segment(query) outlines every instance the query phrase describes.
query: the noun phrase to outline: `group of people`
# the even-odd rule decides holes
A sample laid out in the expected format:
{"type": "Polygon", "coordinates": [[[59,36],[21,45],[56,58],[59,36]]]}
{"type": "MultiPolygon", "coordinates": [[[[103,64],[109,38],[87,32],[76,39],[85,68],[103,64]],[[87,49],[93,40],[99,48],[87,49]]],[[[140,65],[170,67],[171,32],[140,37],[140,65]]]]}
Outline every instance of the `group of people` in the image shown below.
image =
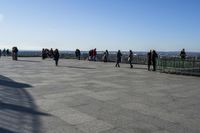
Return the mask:
{"type": "Polygon", "coordinates": [[[50,49],[50,50],[46,48],[45,50],[43,47],[42,52],[42,58],[43,60],[47,58],[53,58],[55,61],[55,65],[58,66],[58,62],[60,57],[60,54],[58,49],[53,50],[53,48],[50,49]]]}
{"type": "Polygon", "coordinates": [[[10,56],[10,52],[9,49],[5,49],[5,47],[2,51],[0,48],[0,57],[3,56],[10,56]]]}
{"type": "Polygon", "coordinates": [[[155,50],[151,50],[147,53],[148,67],[148,71],[152,70],[150,69],[151,67],[152,64],[153,66],[153,71],[156,71],[156,61],[158,57],[158,55],[156,51],[155,50]]]}
{"type": "MultiPolygon", "coordinates": [[[[58,49],[53,50],[52,48],[49,52],[45,52],[49,50],[47,49],[43,49],[42,52],[42,58],[45,59],[45,57],[49,56],[51,58],[53,57],[55,61],[56,66],[58,65],[58,61],[60,56],[58,49]]],[[[150,70],[150,65],[153,64],[153,69],[155,72],[156,68],[156,59],[158,56],[154,49],[153,51],[148,52],[148,70],[150,70]]],[[[97,56],[96,48],[94,49],[89,51],[89,55],[88,60],[91,61],[96,61],[96,54],[97,56]]],[[[120,50],[118,50],[116,57],[117,58],[115,67],[120,67],[120,64],[122,60],[122,54],[120,50]]],[[[133,52],[131,49],[129,52],[128,61],[130,65],[130,68],[133,68],[133,52]]],[[[108,62],[108,58],[109,54],[108,50],[106,50],[103,55],[103,60],[104,62],[108,62]]],[[[81,53],[82,52],[78,49],[75,50],[75,55],[78,60],[80,60],[81,53]]]]}
{"type": "Polygon", "coordinates": [[[18,51],[17,47],[13,47],[12,50],[12,54],[9,49],[5,49],[4,47],[3,52],[0,48],[0,59],[1,57],[2,56],[8,56],[12,55],[12,59],[15,60],[17,60],[18,55],[18,51]]]}
{"type": "MultiPolygon", "coordinates": [[[[58,49],[53,50],[52,47],[50,50],[46,48],[45,50],[43,47],[42,52],[42,59],[45,59],[49,57],[49,58],[53,58],[55,61],[55,65],[58,66],[58,62],[60,57],[60,53],[59,53],[58,49]]],[[[147,54],[147,58],[148,68],[149,72],[151,70],[151,66],[153,66],[153,71],[156,71],[156,61],[158,57],[158,55],[156,51],[154,50],[150,50],[147,54]]],[[[96,61],[97,53],[96,48],[91,50],[90,50],[88,54],[89,54],[88,60],[91,61],[96,61]]],[[[119,49],[116,55],[116,63],[115,67],[120,67],[120,64],[122,60],[122,54],[120,50],[119,49]]],[[[134,59],[133,51],[131,50],[129,51],[128,60],[129,65],[130,63],[130,68],[133,68],[133,57],[134,59]]],[[[17,47],[13,47],[12,50],[12,58],[13,60],[17,60],[18,54],[18,49],[17,47]]],[[[10,54],[9,49],[4,49],[2,52],[0,48],[0,58],[3,54],[3,56],[9,56],[10,54]]],[[[103,54],[102,60],[105,62],[108,62],[109,53],[107,49],[103,54]]],[[[184,60],[186,58],[186,54],[185,49],[182,49],[180,53],[180,58],[184,60]]],[[[81,51],[78,49],[76,49],[75,54],[77,59],[80,60],[81,56],[81,51]]]]}
{"type": "MultiPolygon", "coordinates": [[[[148,64],[148,68],[149,72],[152,64],[153,66],[153,71],[156,71],[156,61],[158,57],[158,55],[156,51],[154,50],[149,50],[151,51],[147,53],[148,64]]],[[[115,67],[120,67],[120,65],[122,58],[122,54],[120,50],[119,49],[117,53],[116,57],[117,55],[116,59],[117,58],[115,67]]],[[[133,51],[131,50],[129,51],[128,60],[129,65],[130,63],[130,68],[133,68],[133,57],[134,59],[133,51]]]]}
{"type": "Polygon", "coordinates": [[[52,48],[50,50],[46,48],[43,48],[42,51],[42,59],[51,58],[55,57],[53,55],[54,52],[52,48]]]}
{"type": "MultiPolygon", "coordinates": [[[[118,50],[116,57],[117,55],[116,59],[117,58],[115,67],[120,67],[120,65],[122,58],[122,54],[120,50],[118,50]]],[[[129,51],[128,60],[129,65],[130,63],[130,68],[133,68],[133,51],[131,50],[129,51]]]]}
{"type": "Polygon", "coordinates": [[[97,53],[96,48],[94,49],[89,50],[89,54],[88,52],[89,55],[88,60],[91,61],[96,61],[97,55],[97,53]]]}

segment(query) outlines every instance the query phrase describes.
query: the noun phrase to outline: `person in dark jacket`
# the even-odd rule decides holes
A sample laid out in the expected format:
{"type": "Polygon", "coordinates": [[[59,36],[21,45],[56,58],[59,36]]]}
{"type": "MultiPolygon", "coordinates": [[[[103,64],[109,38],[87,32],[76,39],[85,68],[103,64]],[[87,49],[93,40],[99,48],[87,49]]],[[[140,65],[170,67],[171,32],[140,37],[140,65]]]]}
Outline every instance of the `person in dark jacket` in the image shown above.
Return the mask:
{"type": "Polygon", "coordinates": [[[53,58],[53,54],[54,54],[53,48],[51,48],[49,52],[49,57],[52,58],[53,58]]]}
{"type": "Polygon", "coordinates": [[[154,50],[153,49],[152,55],[152,59],[153,67],[153,71],[156,71],[156,63],[158,56],[157,52],[154,50]]]}
{"type": "Polygon", "coordinates": [[[79,49],[76,49],[75,54],[77,59],[80,60],[81,53],[79,49]]]}
{"type": "Polygon", "coordinates": [[[58,49],[55,49],[54,54],[55,65],[58,66],[58,62],[60,55],[58,49]]]}
{"type": "Polygon", "coordinates": [[[44,48],[42,50],[42,59],[44,60],[46,57],[46,52],[44,48]]]}
{"type": "Polygon", "coordinates": [[[6,51],[6,56],[9,56],[10,54],[10,52],[8,48],[6,51]]]}
{"type": "Polygon", "coordinates": [[[117,55],[117,59],[115,67],[120,67],[119,63],[121,63],[121,59],[122,55],[120,50],[118,50],[117,55]]]}
{"type": "Polygon", "coordinates": [[[0,57],[1,59],[2,53],[1,48],[0,50],[0,57]]]}
{"type": "Polygon", "coordinates": [[[130,65],[130,68],[133,68],[133,63],[132,65],[133,57],[133,53],[131,49],[129,53],[128,61],[130,65]]]}
{"type": "Polygon", "coordinates": [[[12,50],[12,56],[13,60],[16,60],[17,62],[18,58],[18,48],[17,47],[13,47],[12,50]]]}
{"type": "Polygon", "coordinates": [[[150,69],[152,62],[152,51],[150,50],[151,51],[147,53],[148,65],[148,71],[150,71],[150,69]]]}
{"type": "Polygon", "coordinates": [[[93,50],[91,50],[90,49],[89,54],[88,60],[91,61],[93,57],[92,54],[93,56],[93,50]]]}
{"type": "Polygon", "coordinates": [[[6,49],[4,48],[2,53],[4,57],[5,55],[6,57],[6,49]]]}
{"type": "Polygon", "coordinates": [[[180,53],[180,56],[183,61],[184,59],[185,61],[186,55],[185,49],[182,49],[180,53]]]}

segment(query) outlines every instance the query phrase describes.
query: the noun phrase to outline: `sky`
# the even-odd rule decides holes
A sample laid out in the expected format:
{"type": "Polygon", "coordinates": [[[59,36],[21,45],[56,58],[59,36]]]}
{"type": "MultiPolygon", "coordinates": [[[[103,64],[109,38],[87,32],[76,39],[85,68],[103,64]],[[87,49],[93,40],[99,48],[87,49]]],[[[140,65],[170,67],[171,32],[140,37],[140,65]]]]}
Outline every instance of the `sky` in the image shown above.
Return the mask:
{"type": "Polygon", "coordinates": [[[200,52],[200,0],[0,0],[0,49],[7,48],[12,48],[12,46],[16,46],[22,50],[40,50],[43,48],[57,48],[61,50],[73,50],[77,48],[81,50],[88,50],[96,47],[98,51],[107,49],[111,51],[120,49],[121,50],[146,51],[153,49],[160,51],[178,51],[184,48],[188,51],[200,52]]]}

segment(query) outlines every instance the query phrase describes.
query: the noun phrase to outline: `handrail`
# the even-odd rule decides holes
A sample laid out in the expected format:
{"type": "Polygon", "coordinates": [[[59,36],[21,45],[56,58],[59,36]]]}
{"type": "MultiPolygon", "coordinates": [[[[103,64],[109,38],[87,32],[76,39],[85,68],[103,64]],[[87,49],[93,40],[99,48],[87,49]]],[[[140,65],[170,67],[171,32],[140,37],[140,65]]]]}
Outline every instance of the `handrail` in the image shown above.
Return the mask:
{"type": "Polygon", "coordinates": [[[198,75],[199,77],[200,73],[200,60],[193,58],[186,59],[174,58],[159,58],[157,61],[157,67],[161,72],[176,73],[181,74],[198,75]]]}

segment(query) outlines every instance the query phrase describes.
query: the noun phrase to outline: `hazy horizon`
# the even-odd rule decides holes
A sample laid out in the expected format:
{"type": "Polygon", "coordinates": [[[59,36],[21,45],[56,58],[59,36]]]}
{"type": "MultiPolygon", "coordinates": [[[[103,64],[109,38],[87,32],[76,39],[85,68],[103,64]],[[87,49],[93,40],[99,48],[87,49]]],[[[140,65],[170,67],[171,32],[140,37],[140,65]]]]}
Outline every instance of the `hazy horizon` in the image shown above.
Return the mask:
{"type": "MultiPolygon", "coordinates": [[[[42,51],[42,49],[19,49],[19,53],[21,51],[42,51]]],[[[179,49],[181,50],[176,50],[172,51],[174,50],[168,51],[163,51],[155,50],[158,52],[167,52],[165,53],[170,52],[179,52],[183,49],[179,49]]],[[[65,52],[63,51],[69,52],[73,52],[77,49],[70,50],[66,49],[59,49],[59,51],[65,52]]],[[[145,51],[143,51],[145,50],[141,51],[130,49],[134,51],[132,52],[149,52],[149,50],[145,51]]],[[[200,51],[185,51],[187,52],[196,53],[200,53],[200,51]]],[[[107,50],[110,52],[116,52],[119,50],[107,50]]],[[[90,50],[83,50],[79,49],[83,52],[87,52],[90,50]]],[[[129,50],[120,50],[123,52],[129,52],[129,50]]],[[[102,52],[106,51],[104,50],[98,50],[97,48],[97,51],[102,52]]],[[[5,48],[6,49],[12,50],[12,48],[5,48]]],[[[4,48],[0,48],[2,51],[4,48]]],[[[48,49],[50,49],[49,47],[48,49]]]]}

